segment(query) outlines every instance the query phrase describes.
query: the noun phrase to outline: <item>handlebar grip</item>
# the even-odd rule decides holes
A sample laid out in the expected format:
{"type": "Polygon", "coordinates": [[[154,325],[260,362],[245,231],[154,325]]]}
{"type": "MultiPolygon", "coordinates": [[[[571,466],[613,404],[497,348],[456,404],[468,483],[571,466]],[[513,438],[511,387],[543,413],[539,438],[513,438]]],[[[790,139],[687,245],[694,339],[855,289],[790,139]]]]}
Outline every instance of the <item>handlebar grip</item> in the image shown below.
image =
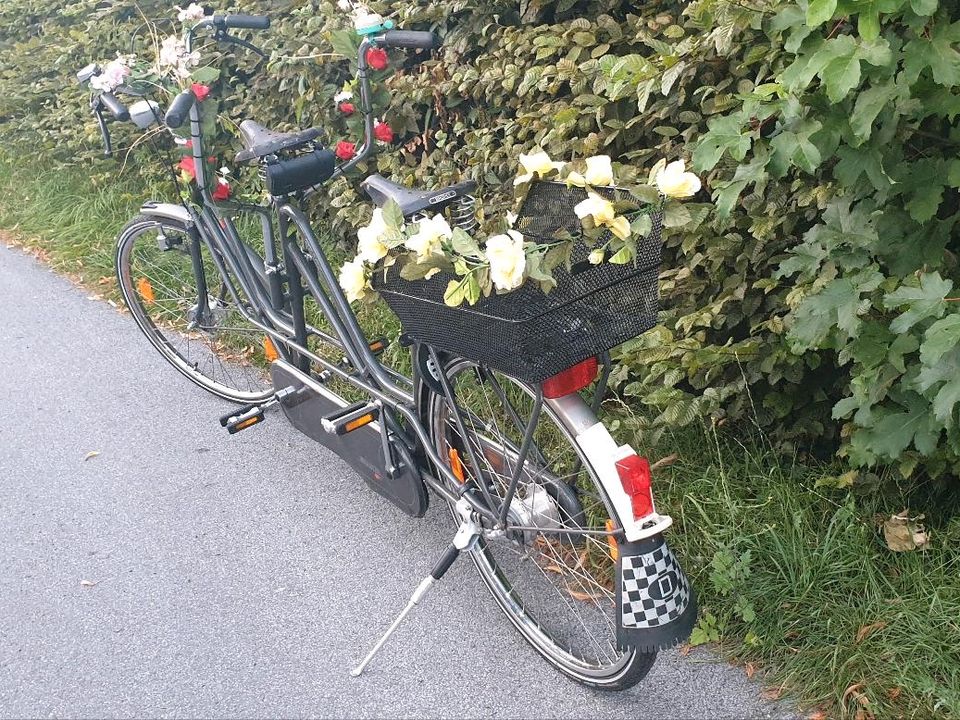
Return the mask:
{"type": "Polygon", "coordinates": [[[129,111],[124,104],[120,102],[118,98],[112,93],[108,92],[104,92],[99,95],[102,103],[112,114],[118,120],[125,121],[130,119],[129,111]]]}
{"type": "Polygon", "coordinates": [[[191,89],[182,92],[174,99],[166,113],[164,120],[167,126],[171,128],[178,128],[182,126],[195,102],[195,97],[191,89]]]}
{"type": "Polygon", "coordinates": [[[377,38],[377,43],[387,47],[431,50],[440,45],[439,39],[433,32],[417,31],[395,30],[389,30],[381,36],[377,38]]]}
{"type": "Polygon", "coordinates": [[[223,16],[216,15],[212,18],[214,26],[225,28],[264,30],[270,27],[270,18],[266,16],[259,16],[243,14],[231,14],[223,16]]]}

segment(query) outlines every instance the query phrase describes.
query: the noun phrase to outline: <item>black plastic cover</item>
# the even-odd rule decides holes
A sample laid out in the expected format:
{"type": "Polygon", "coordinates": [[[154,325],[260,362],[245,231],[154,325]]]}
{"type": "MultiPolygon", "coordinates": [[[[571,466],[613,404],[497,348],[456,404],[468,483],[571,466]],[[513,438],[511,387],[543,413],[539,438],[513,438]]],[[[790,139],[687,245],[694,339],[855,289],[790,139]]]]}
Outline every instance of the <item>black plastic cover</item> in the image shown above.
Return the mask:
{"type": "Polygon", "coordinates": [[[125,105],[112,93],[108,92],[104,92],[100,94],[100,99],[102,103],[113,115],[118,120],[125,121],[130,119],[129,112],[125,105]]]}
{"type": "Polygon", "coordinates": [[[266,183],[268,191],[274,196],[283,196],[305,189],[323,182],[332,176],[335,166],[335,156],[331,151],[325,149],[313,151],[293,158],[278,160],[266,165],[266,183]]]}
{"type": "Polygon", "coordinates": [[[386,47],[417,49],[424,49],[429,50],[439,46],[439,39],[433,32],[397,30],[389,30],[378,38],[378,43],[386,47]]]}
{"type": "Polygon", "coordinates": [[[214,26],[225,28],[264,30],[270,28],[270,18],[266,16],[257,16],[245,14],[231,14],[223,16],[217,15],[212,18],[214,26]]]}
{"type": "Polygon", "coordinates": [[[187,90],[178,94],[171,104],[165,116],[165,122],[168,127],[173,128],[178,128],[182,126],[188,116],[189,112],[195,101],[195,97],[192,90],[187,90]]]}

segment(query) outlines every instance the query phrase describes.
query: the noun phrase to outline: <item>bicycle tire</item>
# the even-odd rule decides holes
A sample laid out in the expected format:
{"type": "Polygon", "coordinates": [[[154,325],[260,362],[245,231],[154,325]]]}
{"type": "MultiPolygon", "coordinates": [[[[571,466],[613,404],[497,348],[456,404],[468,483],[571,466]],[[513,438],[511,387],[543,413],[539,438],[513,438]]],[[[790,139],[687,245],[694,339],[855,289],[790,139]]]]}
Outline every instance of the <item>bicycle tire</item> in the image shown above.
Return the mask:
{"type": "MultiPolygon", "coordinates": [[[[501,609],[521,635],[548,663],[568,677],[584,685],[601,690],[617,691],[631,688],[645,677],[656,660],[657,653],[630,647],[621,649],[616,646],[614,608],[610,607],[610,635],[606,639],[619,654],[608,663],[598,662],[592,664],[584,657],[577,657],[571,647],[563,648],[556,635],[570,630],[559,626],[553,634],[529,609],[530,598],[524,599],[518,595],[518,582],[506,573],[492,547],[502,540],[485,537],[480,538],[477,547],[470,555],[483,581],[501,609]]],[[[425,408],[425,420],[435,447],[441,457],[453,460],[450,451],[459,435],[448,416],[446,399],[432,392],[428,397],[425,408]]],[[[577,446],[567,425],[549,406],[544,406],[542,417],[548,417],[555,426],[567,447],[582,465],[584,475],[605,506],[604,511],[614,518],[610,502],[589,461],[577,446]]],[[[459,407],[464,401],[457,392],[457,378],[467,370],[480,378],[477,363],[459,358],[452,358],[444,366],[459,407]]],[[[527,383],[497,373],[498,378],[505,379],[532,399],[534,391],[527,383]]],[[[487,423],[484,432],[492,433],[490,415],[496,414],[492,411],[482,419],[487,423]]],[[[611,577],[616,564],[612,556],[607,568],[611,577]]],[[[582,495],[586,492],[578,476],[578,492],[582,495]]],[[[613,598],[612,588],[603,598],[605,602],[613,598]]],[[[556,563],[556,554],[552,550],[548,561],[556,563]]],[[[503,444],[515,446],[509,439],[503,438],[503,444]]],[[[586,544],[599,542],[595,537],[590,537],[586,544]]],[[[552,465],[551,461],[543,463],[548,468],[552,465]]],[[[590,632],[582,622],[584,631],[590,632]]]]}
{"type": "Polygon", "coordinates": [[[226,285],[213,264],[209,249],[201,242],[205,281],[217,281],[219,297],[212,297],[208,286],[209,303],[217,305],[206,320],[191,318],[188,303],[199,297],[189,255],[176,247],[164,249],[160,245],[173,237],[184,243],[193,241],[186,226],[173,220],[140,215],[132,219],[118,234],[115,262],[118,284],[125,303],[140,329],[159,353],[184,376],[213,395],[237,403],[259,402],[272,396],[273,389],[266,371],[258,366],[263,352],[263,333],[242,317],[226,290],[226,285]],[[219,324],[210,318],[217,315],[229,325],[219,324]],[[162,322],[156,316],[160,311],[165,315],[162,322]],[[164,278],[150,277],[150,273],[164,278]]]}

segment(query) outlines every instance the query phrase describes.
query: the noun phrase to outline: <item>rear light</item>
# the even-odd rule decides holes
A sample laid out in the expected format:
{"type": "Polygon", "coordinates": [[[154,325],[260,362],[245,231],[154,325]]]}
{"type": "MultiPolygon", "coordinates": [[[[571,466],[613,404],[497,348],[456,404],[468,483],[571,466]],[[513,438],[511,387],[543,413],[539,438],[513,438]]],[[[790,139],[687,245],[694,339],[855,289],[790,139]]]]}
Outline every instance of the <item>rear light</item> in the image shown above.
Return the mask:
{"type": "Polygon", "coordinates": [[[550,399],[559,398],[579,391],[586,387],[596,378],[598,370],[597,357],[592,357],[549,378],[543,382],[542,387],[543,397],[550,399]]]}
{"type": "Polygon", "coordinates": [[[641,519],[650,515],[654,510],[651,486],[651,472],[649,463],[646,458],[634,454],[616,461],[616,468],[625,492],[631,498],[633,515],[635,519],[641,519]]]}

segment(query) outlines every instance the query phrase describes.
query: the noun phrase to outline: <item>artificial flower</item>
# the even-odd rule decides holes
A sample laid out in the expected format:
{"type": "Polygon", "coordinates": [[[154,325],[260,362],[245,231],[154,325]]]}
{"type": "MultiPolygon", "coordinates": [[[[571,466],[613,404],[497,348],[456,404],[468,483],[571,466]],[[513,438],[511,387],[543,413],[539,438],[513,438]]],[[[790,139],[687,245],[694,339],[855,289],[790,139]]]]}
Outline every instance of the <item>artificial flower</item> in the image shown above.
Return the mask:
{"type": "Polygon", "coordinates": [[[381,208],[376,208],[373,212],[373,216],[370,223],[366,226],[358,229],[358,253],[357,257],[368,263],[373,264],[387,255],[389,248],[384,244],[383,240],[387,227],[381,208]]]}
{"type": "Polygon", "coordinates": [[[336,94],[333,99],[335,103],[339,104],[339,103],[353,99],[353,92],[346,87],[336,94]]]}
{"type": "Polygon", "coordinates": [[[183,157],[178,164],[178,168],[189,177],[190,180],[196,180],[196,173],[195,160],[193,156],[188,155],[183,157]]]}
{"type": "Polygon", "coordinates": [[[105,92],[112,92],[118,88],[131,73],[131,69],[129,65],[132,61],[132,57],[117,56],[117,58],[109,62],[103,69],[101,73],[90,78],[90,85],[93,89],[105,92]]]}
{"type": "Polygon", "coordinates": [[[605,250],[597,248],[589,253],[588,259],[589,263],[595,265],[602,263],[605,257],[605,250]]]}
{"type": "Polygon", "coordinates": [[[337,5],[340,10],[344,11],[348,11],[352,10],[352,2],[349,0],[338,0],[337,5]]]}
{"type": "Polygon", "coordinates": [[[204,18],[205,12],[203,7],[197,3],[190,3],[187,7],[182,9],[178,6],[174,6],[174,10],[178,11],[177,17],[180,22],[199,20],[204,18]]]}
{"type": "Polygon", "coordinates": [[[485,254],[490,266],[490,277],[492,282],[497,289],[503,291],[510,291],[523,284],[526,265],[526,259],[523,235],[515,230],[508,230],[506,234],[499,235],[489,238],[486,243],[485,254]]]}
{"type": "Polygon", "coordinates": [[[533,180],[535,176],[542,178],[554,170],[559,170],[564,167],[565,163],[552,161],[546,152],[540,150],[530,154],[519,154],[519,161],[525,172],[515,178],[514,185],[518,185],[533,180]]]}
{"type": "Polygon", "coordinates": [[[576,172],[571,172],[567,178],[567,182],[573,185],[582,186],[588,185],[593,186],[610,186],[613,182],[613,171],[610,157],[606,155],[600,155],[591,157],[586,159],[586,172],[582,175],[576,172]]]}
{"type": "Polygon", "coordinates": [[[369,67],[376,71],[383,71],[388,65],[388,55],[382,48],[369,48],[366,54],[366,60],[369,67]]]}
{"type": "Polygon", "coordinates": [[[216,186],[212,193],[212,198],[216,201],[223,201],[228,199],[231,195],[232,191],[229,183],[224,178],[219,178],[216,186]]]}
{"type": "Polygon", "coordinates": [[[387,123],[377,122],[374,128],[374,137],[378,140],[385,143],[391,143],[394,139],[394,133],[391,127],[387,123]]]}
{"type": "Polygon", "coordinates": [[[382,25],[383,19],[381,15],[371,12],[365,7],[359,6],[354,8],[354,26],[357,31],[362,31],[366,29],[373,28],[382,25]]]}
{"type": "Polygon", "coordinates": [[[574,207],[574,211],[578,218],[583,219],[589,216],[593,218],[596,225],[608,225],[613,222],[616,216],[614,206],[610,201],[595,193],[589,192],[587,198],[579,203],[574,207]]]}
{"type": "Polygon", "coordinates": [[[191,89],[198,102],[203,102],[209,95],[211,91],[210,87],[206,85],[198,83],[192,83],[191,89]]]}
{"type": "Polygon", "coordinates": [[[631,231],[630,221],[624,216],[617,216],[608,225],[612,234],[624,241],[630,237],[631,231]]]}
{"type": "Polygon", "coordinates": [[[694,196],[701,188],[701,181],[695,174],[685,171],[685,164],[683,160],[678,160],[666,165],[656,176],[657,187],[664,196],[672,198],[684,198],[694,196]]]}
{"type": "Polygon", "coordinates": [[[347,102],[341,102],[339,105],[339,109],[342,113],[346,115],[352,115],[355,111],[355,107],[353,103],[347,102]]]}
{"type": "Polygon", "coordinates": [[[341,287],[344,291],[349,302],[353,302],[364,298],[366,287],[366,275],[363,261],[359,258],[355,258],[354,260],[346,263],[341,267],[338,280],[341,287]]]}
{"type": "Polygon", "coordinates": [[[180,37],[171,36],[164,39],[161,44],[158,56],[158,73],[163,74],[165,68],[170,68],[170,72],[177,78],[181,80],[189,78],[192,68],[197,66],[200,62],[200,53],[196,51],[187,54],[185,43],[180,37]]]}
{"type": "Polygon", "coordinates": [[[355,144],[348,141],[339,141],[336,146],[335,153],[336,157],[342,160],[347,161],[353,158],[356,152],[355,144]]]}
{"type": "Polygon", "coordinates": [[[417,232],[405,241],[405,247],[417,253],[419,262],[433,254],[441,251],[441,240],[452,238],[452,230],[446,219],[441,214],[436,214],[431,218],[427,218],[420,221],[417,226],[417,232]]]}

